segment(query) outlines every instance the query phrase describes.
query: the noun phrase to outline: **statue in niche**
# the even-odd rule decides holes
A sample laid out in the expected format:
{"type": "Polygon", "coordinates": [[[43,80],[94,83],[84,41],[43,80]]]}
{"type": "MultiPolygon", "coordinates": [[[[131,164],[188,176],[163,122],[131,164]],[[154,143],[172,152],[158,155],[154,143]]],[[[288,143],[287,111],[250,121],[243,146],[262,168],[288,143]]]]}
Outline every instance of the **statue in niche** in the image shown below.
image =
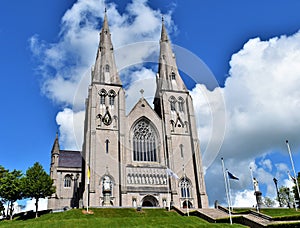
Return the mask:
{"type": "Polygon", "coordinates": [[[101,127],[102,123],[102,115],[100,114],[99,113],[96,117],[97,122],[97,126],[100,127],[101,127]]]}
{"type": "Polygon", "coordinates": [[[174,127],[175,123],[173,120],[170,120],[171,128],[171,132],[174,132],[174,129],[175,125],[174,127]]]}
{"type": "Polygon", "coordinates": [[[150,173],[149,182],[152,186],[153,182],[153,179],[151,174],[150,173]]]}
{"type": "Polygon", "coordinates": [[[145,184],[145,176],[146,175],[142,174],[142,184],[145,184]]]}
{"type": "Polygon", "coordinates": [[[256,178],[253,178],[253,180],[254,188],[255,192],[259,192],[259,187],[258,182],[256,178]]]}
{"type": "Polygon", "coordinates": [[[111,181],[109,177],[107,176],[106,175],[103,179],[103,189],[104,193],[106,191],[111,191],[111,181]]]}

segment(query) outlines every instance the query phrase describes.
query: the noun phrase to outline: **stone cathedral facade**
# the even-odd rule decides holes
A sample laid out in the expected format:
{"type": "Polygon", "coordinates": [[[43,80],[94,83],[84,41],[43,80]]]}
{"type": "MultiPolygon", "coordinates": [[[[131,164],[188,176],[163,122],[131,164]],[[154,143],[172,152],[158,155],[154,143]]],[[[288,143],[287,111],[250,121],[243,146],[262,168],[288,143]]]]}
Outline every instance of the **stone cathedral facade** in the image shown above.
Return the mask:
{"type": "Polygon", "coordinates": [[[166,207],[170,205],[182,208],[189,207],[201,208],[208,207],[208,201],[202,168],[201,156],[192,99],[179,73],[169,39],[163,22],[162,24],[158,72],[156,80],[156,94],[153,102],[154,109],[142,96],[127,115],[125,109],[125,92],[116,67],[112,42],[107,18],[105,14],[98,47],[96,60],[91,72],[91,83],[89,87],[86,102],[84,137],[82,152],[60,150],[57,136],[53,146],[50,172],[56,187],[56,192],[48,201],[48,208],[53,209],[65,207],[85,207],[114,206],[135,207],[139,206],[166,207]]]}

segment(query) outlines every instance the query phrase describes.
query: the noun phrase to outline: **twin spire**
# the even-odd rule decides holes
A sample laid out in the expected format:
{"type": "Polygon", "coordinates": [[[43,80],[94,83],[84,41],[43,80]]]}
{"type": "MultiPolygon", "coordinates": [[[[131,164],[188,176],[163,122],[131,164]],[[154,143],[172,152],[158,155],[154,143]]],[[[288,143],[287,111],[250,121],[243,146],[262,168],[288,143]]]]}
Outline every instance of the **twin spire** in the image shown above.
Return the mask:
{"type": "MultiPolygon", "coordinates": [[[[115,62],[112,43],[111,38],[111,34],[109,28],[106,9],[102,28],[100,34],[100,39],[98,48],[97,53],[96,61],[92,71],[92,81],[97,83],[106,84],[122,85],[121,81],[119,77],[115,62]]],[[[162,24],[160,44],[159,66],[158,73],[157,90],[168,90],[183,91],[187,91],[185,86],[179,74],[174,53],[173,53],[166,29],[164,24],[164,20],[162,18],[162,24]]]]}
{"type": "Polygon", "coordinates": [[[92,71],[92,81],[95,82],[103,84],[111,84],[120,85],[122,84],[119,77],[115,62],[114,54],[113,51],[113,47],[111,39],[111,35],[110,33],[106,12],[105,10],[105,14],[102,29],[100,33],[100,38],[95,65],[92,71]]]}

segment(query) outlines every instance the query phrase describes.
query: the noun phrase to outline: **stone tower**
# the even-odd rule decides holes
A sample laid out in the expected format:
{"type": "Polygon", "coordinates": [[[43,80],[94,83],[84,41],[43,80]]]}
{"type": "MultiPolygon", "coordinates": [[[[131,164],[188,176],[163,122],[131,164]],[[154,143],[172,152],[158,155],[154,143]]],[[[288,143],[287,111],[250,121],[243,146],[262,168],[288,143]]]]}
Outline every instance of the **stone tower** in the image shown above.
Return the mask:
{"type": "Polygon", "coordinates": [[[156,80],[157,85],[153,108],[142,96],[127,115],[125,111],[125,92],[119,77],[115,62],[114,53],[107,17],[105,13],[95,64],[91,71],[91,80],[86,101],[84,136],[84,141],[82,149],[82,160],[78,161],[79,151],[60,151],[57,137],[54,143],[52,154],[51,174],[55,184],[57,193],[52,199],[50,208],[55,208],[74,205],[96,207],[100,206],[107,207],[111,206],[134,207],[142,206],[161,207],[167,207],[171,205],[181,208],[190,207],[208,207],[208,202],[203,175],[201,157],[193,106],[192,99],[179,73],[164,23],[162,25],[158,72],[156,80]],[[82,165],[79,170],[78,164],[82,165]]]}
{"type": "Polygon", "coordinates": [[[157,77],[157,88],[154,103],[154,108],[157,114],[161,117],[163,125],[164,133],[165,152],[167,158],[166,163],[181,179],[176,181],[172,178],[170,179],[171,183],[170,188],[173,197],[172,199],[174,203],[178,202],[186,207],[188,203],[200,208],[204,207],[208,207],[208,198],[207,198],[201,159],[200,148],[197,132],[195,117],[192,99],[179,73],[176,62],[175,55],[172,51],[170,42],[163,22],[161,33],[160,46],[159,65],[157,77]],[[185,201],[187,197],[190,201],[185,201]]]}
{"type": "MultiPolygon", "coordinates": [[[[125,113],[125,96],[115,63],[113,48],[106,13],[105,15],[103,25],[100,35],[100,40],[98,48],[96,60],[91,72],[92,80],[88,93],[88,97],[86,101],[86,107],[83,152],[83,183],[85,183],[85,192],[89,191],[88,200],[90,206],[100,206],[121,205],[120,190],[121,184],[120,173],[121,155],[124,154],[124,135],[125,113]],[[87,178],[86,174],[89,166],[90,172],[89,190],[87,188],[87,178]]],[[[87,202],[87,195],[83,194],[83,203],[87,202]]]]}

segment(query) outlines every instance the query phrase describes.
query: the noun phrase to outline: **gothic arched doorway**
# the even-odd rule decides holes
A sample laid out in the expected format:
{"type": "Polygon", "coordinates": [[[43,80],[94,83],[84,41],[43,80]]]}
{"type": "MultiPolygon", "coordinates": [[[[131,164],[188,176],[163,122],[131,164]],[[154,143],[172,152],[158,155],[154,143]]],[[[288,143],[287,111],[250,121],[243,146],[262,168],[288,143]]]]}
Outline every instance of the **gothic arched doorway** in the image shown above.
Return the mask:
{"type": "Polygon", "coordinates": [[[144,197],[142,201],[142,207],[157,207],[158,205],[158,200],[154,197],[150,195],[148,195],[144,197]]]}
{"type": "Polygon", "coordinates": [[[186,199],[183,203],[183,208],[187,208],[187,204],[188,206],[188,208],[192,208],[192,203],[190,201],[186,201],[186,199]]]}

